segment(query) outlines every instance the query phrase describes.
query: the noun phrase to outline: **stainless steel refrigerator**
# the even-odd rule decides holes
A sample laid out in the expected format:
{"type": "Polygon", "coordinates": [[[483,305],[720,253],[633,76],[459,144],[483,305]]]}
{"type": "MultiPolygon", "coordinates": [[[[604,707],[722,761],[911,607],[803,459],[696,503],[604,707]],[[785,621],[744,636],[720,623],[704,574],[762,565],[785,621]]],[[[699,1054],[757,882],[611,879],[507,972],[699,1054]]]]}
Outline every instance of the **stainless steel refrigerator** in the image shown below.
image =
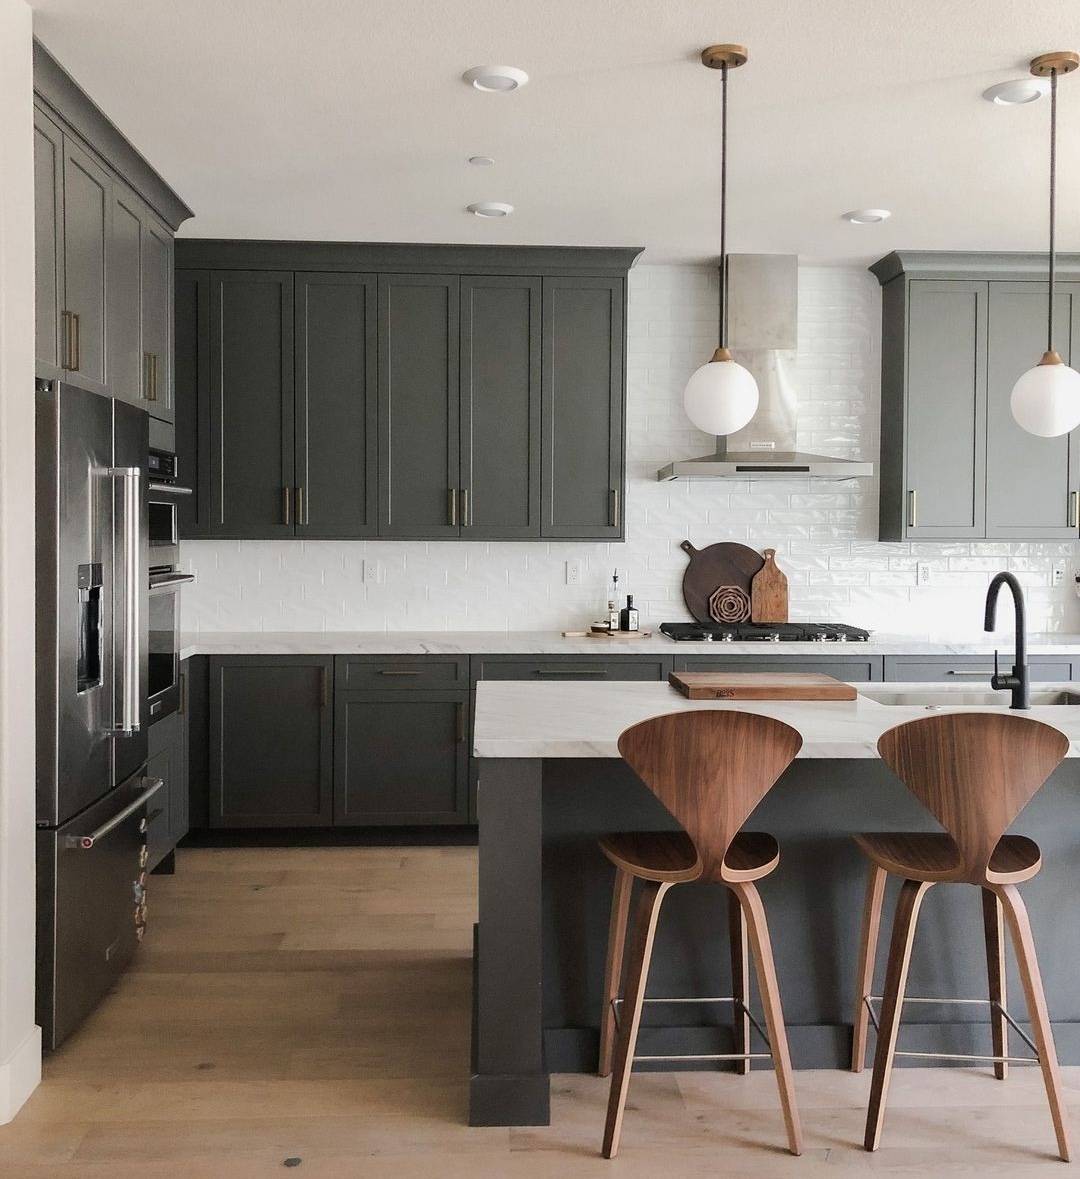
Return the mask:
{"type": "Polygon", "coordinates": [[[55,1047],[80,1024],[130,962],[144,929],[147,804],[160,785],[146,778],[148,565],[146,497],[147,415],[138,408],[58,382],[38,382],[36,395],[37,529],[37,842],[38,876],[37,1017],[47,1049],[55,1047]]]}

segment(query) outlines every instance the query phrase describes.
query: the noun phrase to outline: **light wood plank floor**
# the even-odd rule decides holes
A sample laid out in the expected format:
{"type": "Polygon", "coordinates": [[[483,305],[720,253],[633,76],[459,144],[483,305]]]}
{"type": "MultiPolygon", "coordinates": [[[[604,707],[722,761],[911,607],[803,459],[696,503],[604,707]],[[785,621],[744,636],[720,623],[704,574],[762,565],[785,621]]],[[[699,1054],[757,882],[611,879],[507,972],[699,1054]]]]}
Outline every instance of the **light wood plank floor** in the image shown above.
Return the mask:
{"type": "MultiPolygon", "coordinates": [[[[1051,1124],[1035,1069],[1016,1069],[1004,1084],[984,1072],[949,1069],[897,1070],[882,1149],[871,1157],[860,1149],[868,1078],[837,1071],[796,1074],[807,1152],[799,1160],[786,1155],[772,1074],[646,1074],[633,1079],[620,1156],[611,1162],[598,1158],[607,1083],[591,1076],[555,1077],[550,1128],[472,1129],[466,1127],[471,927],[475,917],[475,848],[331,848],[315,849],[181,850],[176,877],[152,877],[150,928],[136,967],[75,1037],[46,1062],[45,1081],[14,1123],[0,1129],[0,1177],[10,1179],[240,1179],[296,1174],[299,1179],[601,1179],[858,1175],[1017,1177],[1066,1173],[1054,1155],[1051,1124]]],[[[1073,1136],[1080,1136],[1080,1069],[1066,1070],[1073,1136]]]]}

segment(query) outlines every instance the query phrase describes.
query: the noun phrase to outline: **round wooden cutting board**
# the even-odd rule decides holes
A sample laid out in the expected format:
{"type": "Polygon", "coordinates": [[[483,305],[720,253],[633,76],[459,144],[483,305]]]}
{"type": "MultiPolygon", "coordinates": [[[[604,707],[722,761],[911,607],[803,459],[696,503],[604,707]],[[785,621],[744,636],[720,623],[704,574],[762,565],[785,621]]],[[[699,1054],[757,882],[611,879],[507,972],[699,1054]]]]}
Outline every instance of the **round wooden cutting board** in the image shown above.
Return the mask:
{"type": "Polygon", "coordinates": [[[684,574],[683,585],[684,600],[690,612],[697,621],[711,625],[716,621],[710,612],[710,600],[720,587],[735,587],[746,594],[746,621],[750,621],[751,585],[754,577],[764,566],[764,559],[758,552],[744,545],[733,542],[717,542],[699,551],[687,539],[679,546],[690,556],[690,562],[684,574]]]}

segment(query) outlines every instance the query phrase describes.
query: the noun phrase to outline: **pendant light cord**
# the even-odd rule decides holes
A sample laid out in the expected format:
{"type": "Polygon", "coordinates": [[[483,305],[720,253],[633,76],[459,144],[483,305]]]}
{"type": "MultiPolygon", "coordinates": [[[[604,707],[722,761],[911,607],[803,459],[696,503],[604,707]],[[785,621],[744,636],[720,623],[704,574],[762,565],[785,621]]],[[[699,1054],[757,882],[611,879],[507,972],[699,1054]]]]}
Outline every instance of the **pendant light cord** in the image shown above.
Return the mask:
{"type": "Polygon", "coordinates": [[[1055,291],[1055,270],[1056,174],[1056,135],[1057,113],[1057,70],[1051,70],[1050,79],[1051,112],[1050,123],[1050,186],[1049,209],[1049,255],[1048,272],[1049,294],[1048,303],[1047,352],[1053,352],[1054,305],[1055,291]]]}
{"type": "Polygon", "coordinates": [[[721,174],[720,195],[721,199],[720,222],[720,306],[719,343],[721,348],[726,346],[727,300],[726,215],[727,165],[727,92],[729,67],[726,63],[722,66],[721,105],[721,174]]]}

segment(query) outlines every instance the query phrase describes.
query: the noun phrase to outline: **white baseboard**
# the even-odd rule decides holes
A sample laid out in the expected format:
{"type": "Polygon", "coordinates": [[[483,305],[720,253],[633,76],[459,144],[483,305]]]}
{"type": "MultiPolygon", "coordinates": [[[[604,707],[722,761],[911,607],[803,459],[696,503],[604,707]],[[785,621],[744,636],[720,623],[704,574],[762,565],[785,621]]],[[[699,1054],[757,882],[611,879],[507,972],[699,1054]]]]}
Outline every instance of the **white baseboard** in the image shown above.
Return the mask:
{"type": "Polygon", "coordinates": [[[0,1124],[5,1124],[13,1119],[40,1082],[42,1073],[41,1062],[41,1029],[35,1025],[28,1035],[6,1060],[0,1063],[0,1124]]]}

